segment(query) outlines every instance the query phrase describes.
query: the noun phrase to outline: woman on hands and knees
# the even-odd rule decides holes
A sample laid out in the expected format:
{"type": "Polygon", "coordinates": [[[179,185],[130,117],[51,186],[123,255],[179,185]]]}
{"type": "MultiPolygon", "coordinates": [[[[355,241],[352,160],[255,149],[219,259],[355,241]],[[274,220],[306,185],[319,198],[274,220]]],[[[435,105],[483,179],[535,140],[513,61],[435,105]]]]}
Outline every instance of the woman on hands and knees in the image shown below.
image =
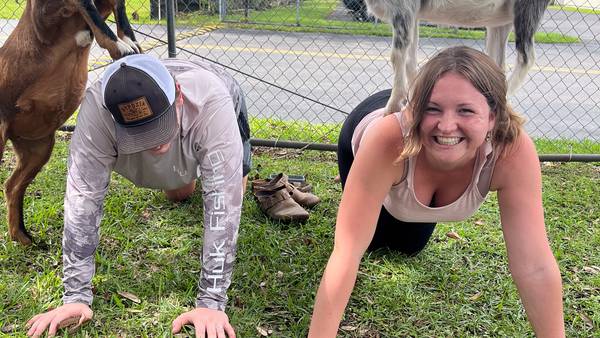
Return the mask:
{"type": "Polygon", "coordinates": [[[405,110],[385,116],[382,109],[390,95],[389,91],[380,92],[366,99],[351,113],[342,128],[338,146],[338,160],[343,192],[336,223],[334,248],[327,265],[317,294],[308,337],[334,337],[355,282],[360,261],[365,251],[384,247],[410,255],[416,254],[424,248],[437,222],[465,220],[477,210],[489,191],[497,191],[503,232],[507,250],[509,267],[533,329],[538,337],[564,337],[561,277],[546,236],[541,193],[541,171],[534,144],[522,128],[523,120],[509,106],[506,99],[506,80],[503,72],[487,55],[467,47],[455,47],[441,51],[421,69],[415,81],[405,110]]]}

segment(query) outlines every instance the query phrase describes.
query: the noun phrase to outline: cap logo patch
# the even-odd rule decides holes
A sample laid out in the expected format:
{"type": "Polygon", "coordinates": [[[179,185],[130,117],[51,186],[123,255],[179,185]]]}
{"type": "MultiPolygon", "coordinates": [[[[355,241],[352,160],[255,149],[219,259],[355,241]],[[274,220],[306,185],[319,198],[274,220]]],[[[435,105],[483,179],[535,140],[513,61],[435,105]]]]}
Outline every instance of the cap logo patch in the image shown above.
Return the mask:
{"type": "Polygon", "coordinates": [[[128,123],[138,121],[154,115],[149,103],[144,96],[137,99],[126,103],[119,104],[118,107],[119,111],[120,111],[124,121],[128,123]]]}

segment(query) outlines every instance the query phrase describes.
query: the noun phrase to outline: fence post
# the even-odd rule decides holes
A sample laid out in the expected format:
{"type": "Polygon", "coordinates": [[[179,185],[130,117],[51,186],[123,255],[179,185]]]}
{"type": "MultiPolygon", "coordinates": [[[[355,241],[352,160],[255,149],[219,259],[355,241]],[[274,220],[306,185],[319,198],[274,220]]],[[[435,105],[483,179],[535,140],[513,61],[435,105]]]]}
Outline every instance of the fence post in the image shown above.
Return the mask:
{"type": "Polygon", "coordinates": [[[223,22],[226,15],[226,0],[220,0],[218,1],[219,7],[219,19],[222,23],[223,22]]]}
{"type": "Polygon", "coordinates": [[[296,0],[296,25],[299,26],[300,26],[300,0],[296,0]]]}
{"type": "Polygon", "coordinates": [[[168,53],[170,58],[176,57],[176,49],[175,26],[175,11],[174,0],[166,0],[167,29],[168,43],[168,53]]]}

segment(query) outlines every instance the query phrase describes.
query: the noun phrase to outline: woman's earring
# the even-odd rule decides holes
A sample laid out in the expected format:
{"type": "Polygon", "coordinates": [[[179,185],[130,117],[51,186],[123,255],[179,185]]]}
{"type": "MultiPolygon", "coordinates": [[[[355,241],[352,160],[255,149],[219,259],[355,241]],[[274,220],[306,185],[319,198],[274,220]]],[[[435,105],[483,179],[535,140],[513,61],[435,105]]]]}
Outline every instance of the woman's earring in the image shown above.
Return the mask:
{"type": "Polygon", "coordinates": [[[492,132],[490,131],[488,131],[486,135],[485,140],[487,142],[491,142],[492,136],[492,132]]]}

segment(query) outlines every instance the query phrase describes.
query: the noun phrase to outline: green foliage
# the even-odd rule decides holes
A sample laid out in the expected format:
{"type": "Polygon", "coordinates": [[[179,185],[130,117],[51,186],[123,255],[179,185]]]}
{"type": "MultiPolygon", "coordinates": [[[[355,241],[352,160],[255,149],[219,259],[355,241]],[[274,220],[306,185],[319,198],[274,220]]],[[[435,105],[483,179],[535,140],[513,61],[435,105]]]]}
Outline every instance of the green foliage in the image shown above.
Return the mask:
{"type": "Polygon", "coordinates": [[[552,154],[550,153],[559,154],[600,154],[600,143],[589,140],[578,141],[561,139],[562,140],[535,139],[535,142],[538,153],[543,154],[552,154]]]}
{"type": "Polygon", "coordinates": [[[316,124],[304,121],[284,121],[279,119],[257,118],[252,118],[250,121],[250,128],[252,131],[252,138],[275,140],[290,140],[303,142],[324,143],[332,144],[337,143],[337,139],[341,128],[341,124],[328,123],[316,124]]]}
{"type": "Polygon", "coordinates": [[[585,8],[570,6],[554,5],[552,5],[548,7],[548,9],[559,10],[567,12],[576,12],[586,14],[595,14],[600,15],[600,9],[593,9],[585,8]]]}
{"type": "MultiPolygon", "coordinates": [[[[253,138],[273,140],[298,141],[303,142],[317,143],[336,144],[340,132],[341,124],[329,123],[316,124],[303,121],[286,121],[278,119],[260,118],[251,118],[250,122],[253,138]]],[[[539,154],[600,154],[600,143],[590,140],[584,140],[578,141],[562,139],[551,140],[549,139],[534,139],[539,154]]]]}
{"type": "MultiPolygon", "coordinates": [[[[412,258],[385,251],[370,254],[363,259],[356,286],[343,319],[340,337],[471,337],[476,336],[521,337],[533,335],[508,271],[495,194],[491,195],[474,217],[462,222],[438,224],[430,243],[422,253],[412,258]],[[451,240],[445,234],[453,229],[463,240],[451,240]]],[[[94,281],[94,319],[77,333],[76,337],[169,336],[171,322],[177,315],[193,306],[200,266],[202,239],[201,195],[197,192],[188,203],[169,203],[160,192],[136,187],[114,174],[106,200],[100,246],[96,254],[97,272],[94,281]],[[142,300],[139,305],[119,296],[118,291],[132,292],[142,300]]],[[[341,193],[340,185],[332,181],[337,171],[334,153],[258,148],[254,150],[254,168],[251,174],[265,177],[272,173],[304,174],[323,201],[313,209],[307,223],[300,225],[274,222],[262,214],[248,191],[244,201],[234,279],[229,291],[230,300],[227,311],[239,337],[257,337],[257,326],[273,331],[271,337],[299,337],[306,336],[316,290],[332,247],[335,218],[341,193]]],[[[563,278],[566,329],[568,337],[590,337],[600,331],[600,275],[584,268],[600,265],[600,163],[544,163],[543,170],[543,195],[548,235],[563,278]]],[[[27,227],[39,245],[24,248],[8,240],[5,221],[0,229],[0,326],[8,336],[25,337],[24,323],[34,314],[60,304],[62,267],[61,254],[62,214],[68,137],[61,133],[55,151],[49,163],[28,189],[25,200],[25,216],[27,227]]],[[[9,146],[0,169],[0,178],[4,182],[14,164],[14,156],[9,146]]],[[[2,203],[0,218],[5,219],[5,208],[2,203]]]]}

